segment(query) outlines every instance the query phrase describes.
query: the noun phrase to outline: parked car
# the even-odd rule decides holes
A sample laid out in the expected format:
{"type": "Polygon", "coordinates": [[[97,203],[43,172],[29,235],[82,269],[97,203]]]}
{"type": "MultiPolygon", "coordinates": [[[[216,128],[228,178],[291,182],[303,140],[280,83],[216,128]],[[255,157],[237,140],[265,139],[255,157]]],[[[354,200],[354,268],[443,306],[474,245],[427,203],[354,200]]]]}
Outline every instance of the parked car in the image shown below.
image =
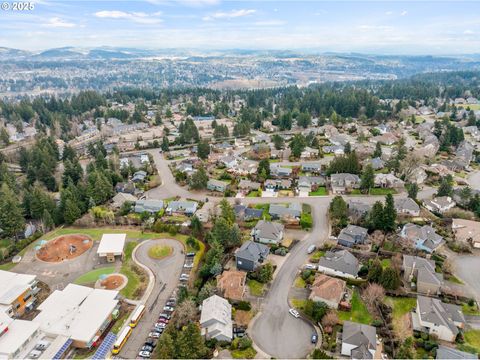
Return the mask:
{"type": "Polygon", "coordinates": [[[162,322],[158,322],[156,323],[155,324],[155,328],[164,328],[168,325],[166,323],[162,322]]]}
{"type": "Polygon", "coordinates": [[[36,359],[40,358],[40,357],[42,354],[42,352],[38,350],[33,350],[29,353],[28,358],[32,359],[36,359]]]}
{"type": "Polygon", "coordinates": [[[151,338],[156,339],[160,338],[161,334],[162,333],[155,331],[151,331],[153,332],[150,332],[148,336],[151,338]]]}
{"type": "Polygon", "coordinates": [[[304,265],[304,269],[311,270],[315,270],[317,269],[317,265],[308,263],[304,265]]]}
{"type": "Polygon", "coordinates": [[[298,311],[292,308],[290,308],[289,311],[289,313],[295,317],[295,318],[299,318],[300,315],[298,311]]]}
{"type": "Polygon", "coordinates": [[[171,315],[170,315],[166,313],[161,313],[163,314],[160,314],[159,318],[164,318],[169,320],[171,319],[171,315]]]}
{"type": "Polygon", "coordinates": [[[189,268],[193,268],[193,263],[189,263],[187,264],[188,263],[184,264],[184,268],[191,269],[189,268]]]}
{"type": "Polygon", "coordinates": [[[318,340],[318,337],[316,333],[315,333],[313,334],[312,334],[311,338],[311,342],[312,344],[316,344],[318,340]]]}
{"type": "Polygon", "coordinates": [[[194,252],[190,252],[186,254],[186,257],[194,257],[196,253],[194,252]]]}
{"type": "Polygon", "coordinates": [[[144,345],[141,349],[141,351],[147,351],[151,353],[153,351],[153,347],[149,345],[144,345]]]}
{"type": "Polygon", "coordinates": [[[150,358],[151,354],[151,352],[145,351],[140,351],[138,355],[143,358],[150,358]]]}
{"type": "Polygon", "coordinates": [[[157,347],[156,346],[156,341],[152,339],[147,339],[144,344],[145,346],[149,346],[153,348],[157,347]]]}
{"type": "Polygon", "coordinates": [[[316,249],[316,246],[314,245],[312,245],[308,247],[307,252],[309,254],[313,253],[316,249]]]}
{"type": "Polygon", "coordinates": [[[174,307],[168,306],[164,306],[163,309],[165,311],[172,312],[174,311],[174,307]]]}

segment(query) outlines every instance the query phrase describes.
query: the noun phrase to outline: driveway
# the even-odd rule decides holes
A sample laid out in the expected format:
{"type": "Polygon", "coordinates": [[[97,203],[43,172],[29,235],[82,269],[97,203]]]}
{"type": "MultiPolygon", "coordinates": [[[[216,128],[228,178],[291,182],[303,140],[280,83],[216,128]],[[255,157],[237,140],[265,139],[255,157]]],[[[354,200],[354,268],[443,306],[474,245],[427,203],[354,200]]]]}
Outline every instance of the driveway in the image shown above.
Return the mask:
{"type": "Polygon", "coordinates": [[[135,329],[120,353],[121,358],[130,359],[136,358],[141,347],[147,338],[149,333],[159,316],[163,311],[166,301],[170,297],[177,286],[179,281],[179,277],[182,272],[185,257],[183,245],[178,241],[170,239],[160,239],[158,240],[148,240],[141,243],[136,253],[137,260],[149,268],[155,276],[155,284],[153,290],[146,303],[146,312],[135,329]],[[167,245],[173,247],[173,254],[167,258],[160,260],[151,259],[148,255],[148,249],[154,245],[167,245]]]}

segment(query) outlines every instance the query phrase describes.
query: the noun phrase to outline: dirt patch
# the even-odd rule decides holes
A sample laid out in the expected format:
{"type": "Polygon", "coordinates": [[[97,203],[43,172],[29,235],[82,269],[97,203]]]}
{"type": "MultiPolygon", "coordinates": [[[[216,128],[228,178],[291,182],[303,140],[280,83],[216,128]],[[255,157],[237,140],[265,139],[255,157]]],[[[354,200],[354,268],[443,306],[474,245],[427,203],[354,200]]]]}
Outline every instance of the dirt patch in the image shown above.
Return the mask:
{"type": "Polygon", "coordinates": [[[85,235],[81,235],[66,235],[58,237],[48,242],[39,249],[36,254],[37,258],[43,261],[55,263],[73,259],[83,254],[93,246],[93,242],[91,238],[85,235]]]}
{"type": "Polygon", "coordinates": [[[240,326],[248,326],[248,325],[251,320],[253,316],[252,311],[236,310],[234,319],[236,324],[240,326]]]}
{"type": "Polygon", "coordinates": [[[406,313],[400,318],[396,321],[393,322],[395,332],[398,338],[402,339],[406,339],[408,337],[412,335],[411,313],[406,313]]]}
{"type": "Polygon", "coordinates": [[[125,280],[123,276],[115,274],[114,274],[107,276],[105,279],[100,282],[101,287],[108,290],[115,290],[123,286],[125,280]]]}

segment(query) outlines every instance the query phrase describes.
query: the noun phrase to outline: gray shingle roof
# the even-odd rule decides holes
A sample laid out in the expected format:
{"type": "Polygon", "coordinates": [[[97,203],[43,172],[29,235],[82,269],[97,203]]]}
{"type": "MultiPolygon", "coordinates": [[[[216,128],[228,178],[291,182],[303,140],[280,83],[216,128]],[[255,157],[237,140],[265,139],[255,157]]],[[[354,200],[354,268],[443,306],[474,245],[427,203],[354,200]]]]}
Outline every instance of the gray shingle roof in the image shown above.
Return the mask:
{"type": "Polygon", "coordinates": [[[465,323],[465,319],[460,307],[455,305],[444,303],[437,299],[418,295],[417,300],[418,305],[417,312],[423,321],[426,321],[431,323],[444,325],[450,329],[455,336],[459,332],[457,327],[454,322],[460,322],[465,323]]]}
{"type": "Polygon", "coordinates": [[[334,252],[332,251],[327,251],[325,255],[321,259],[320,257],[319,266],[328,268],[348,274],[355,276],[357,276],[359,269],[359,263],[355,256],[346,250],[342,250],[334,252]]]}
{"type": "Polygon", "coordinates": [[[269,253],[269,249],[268,246],[258,243],[251,241],[247,241],[238,249],[235,255],[238,257],[256,262],[267,257],[269,253]]]}
{"type": "Polygon", "coordinates": [[[349,321],[345,321],[343,325],[343,329],[342,342],[348,344],[352,345],[356,345],[357,347],[353,349],[351,354],[352,358],[360,359],[367,358],[371,359],[372,356],[369,350],[376,350],[376,328],[372,326],[349,321]]]}

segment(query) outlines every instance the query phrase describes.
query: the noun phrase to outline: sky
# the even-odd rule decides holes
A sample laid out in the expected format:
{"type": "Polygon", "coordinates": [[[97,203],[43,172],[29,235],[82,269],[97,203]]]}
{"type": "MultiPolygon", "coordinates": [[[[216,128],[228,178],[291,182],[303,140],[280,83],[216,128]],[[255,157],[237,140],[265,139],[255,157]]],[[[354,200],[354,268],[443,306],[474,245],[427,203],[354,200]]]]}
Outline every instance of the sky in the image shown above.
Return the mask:
{"type": "Polygon", "coordinates": [[[240,1],[206,0],[77,1],[36,0],[34,10],[24,11],[0,10],[0,46],[34,51],[69,46],[85,48],[106,46],[153,49],[172,48],[206,49],[301,50],[324,52],[353,52],[395,54],[426,54],[439,55],[480,53],[480,1],[407,1],[240,1]]]}

